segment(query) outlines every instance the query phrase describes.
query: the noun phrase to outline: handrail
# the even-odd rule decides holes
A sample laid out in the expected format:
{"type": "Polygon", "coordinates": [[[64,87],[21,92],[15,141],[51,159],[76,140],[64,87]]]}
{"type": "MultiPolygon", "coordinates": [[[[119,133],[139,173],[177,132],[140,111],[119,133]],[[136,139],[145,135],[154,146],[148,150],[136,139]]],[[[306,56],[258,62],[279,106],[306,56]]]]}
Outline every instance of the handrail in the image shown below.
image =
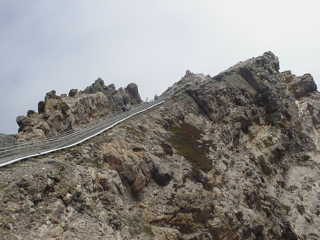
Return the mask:
{"type": "Polygon", "coordinates": [[[52,137],[48,138],[39,138],[33,139],[30,141],[23,142],[10,145],[9,146],[0,148],[0,153],[3,152],[22,146],[29,146],[33,144],[37,144],[46,142],[50,142],[52,140],[61,139],[61,138],[66,136],[67,137],[71,135],[75,135],[80,132],[94,127],[100,123],[105,121],[108,120],[119,119],[119,116],[124,115],[125,115],[129,112],[133,112],[143,106],[146,106],[151,104],[149,103],[145,103],[137,105],[136,104],[135,108],[130,110],[130,111],[111,116],[111,118],[108,118],[100,119],[83,127],[84,128],[69,130],[57,136],[52,137]]]}
{"type": "Polygon", "coordinates": [[[39,141],[37,146],[34,146],[33,151],[29,151],[31,146],[35,142],[28,144],[30,145],[25,145],[20,148],[15,148],[0,152],[0,167],[6,166],[13,163],[32,157],[40,156],[46,154],[64,149],[69,148],[82,143],[108,130],[132,117],[147,111],[155,107],[164,103],[166,99],[160,99],[151,103],[147,103],[141,104],[135,108],[127,112],[122,113],[112,117],[103,121],[98,121],[93,125],[91,125],[85,128],[79,129],[78,134],[74,135],[70,134],[53,140],[54,141],[39,141]],[[50,144],[59,145],[52,148],[49,146],[50,144]],[[80,137],[80,140],[76,140],[75,137],[80,137]],[[11,155],[13,159],[4,159],[10,157],[11,155]],[[20,156],[23,151],[24,156],[20,156]],[[6,160],[2,162],[1,163],[1,159],[6,160]],[[18,149],[20,152],[15,153],[18,149]],[[40,151],[42,147],[43,151],[40,151]],[[91,133],[89,132],[94,131],[91,133]],[[90,134],[87,136],[85,135],[90,134]]]}

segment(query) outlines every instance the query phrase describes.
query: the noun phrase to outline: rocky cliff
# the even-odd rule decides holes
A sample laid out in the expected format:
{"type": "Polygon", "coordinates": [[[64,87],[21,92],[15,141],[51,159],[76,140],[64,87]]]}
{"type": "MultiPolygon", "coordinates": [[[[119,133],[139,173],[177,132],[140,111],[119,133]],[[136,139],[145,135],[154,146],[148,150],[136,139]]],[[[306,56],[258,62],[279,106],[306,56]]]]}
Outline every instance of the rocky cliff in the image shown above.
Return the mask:
{"type": "Polygon", "coordinates": [[[164,93],[169,97],[166,103],[151,111],[136,117],[89,141],[74,148],[23,162],[0,169],[0,235],[2,239],[67,239],[202,240],[296,240],[300,239],[311,240],[320,239],[320,157],[319,153],[320,107],[320,94],[311,75],[296,76],[289,72],[280,72],[278,58],[270,51],[261,56],[240,63],[214,77],[188,72],[183,79],[164,93]]]}
{"type": "Polygon", "coordinates": [[[38,111],[29,110],[26,116],[17,116],[17,123],[19,127],[17,139],[20,140],[28,140],[36,138],[57,136],[62,133],[93,121],[110,116],[115,113],[128,110],[132,106],[142,102],[137,85],[133,83],[129,84],[125,89],[122,88],[116,89],[113,84],[106,86],[102,79],[98,79],[90,86],[83,91],[79,91],[76,89],[71,89],[68,95],[64,94],[58,96],[54,90],[46,94],[44,101],[40,101],[38,104],[38,111]]]}

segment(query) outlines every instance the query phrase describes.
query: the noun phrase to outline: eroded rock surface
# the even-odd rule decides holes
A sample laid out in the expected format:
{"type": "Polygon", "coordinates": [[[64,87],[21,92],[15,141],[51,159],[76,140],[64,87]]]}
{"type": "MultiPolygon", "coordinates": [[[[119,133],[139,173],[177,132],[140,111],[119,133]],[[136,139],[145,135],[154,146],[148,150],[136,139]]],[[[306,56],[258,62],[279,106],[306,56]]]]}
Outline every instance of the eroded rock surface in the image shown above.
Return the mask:
{"type": "Polygon", "coordinates": [[[22,162],[0,170],[0,236],[4,239],[52,239],[187,240],[313,240],[320,239],[320,157],[319,152],[320,96],[310,75],[298,77],[288,72],[279,72],[279,60],[269,51],[262,56],[238,64],[214,77],[200,75],[187,72],[186,76],[164,94],[173,96],[165,104],[145,114],[138,116],[87,142],[71,149],[22,162]]]}
{"type": "Polygon", "coordinates": [[[133,105],[141,103],[142,101],[140,97],[137,85],[133,83],[129,84],[126,89],[121,88],[117,90],[114,85],[105,86],[103,79],[98,79],[90,86],[83,91],[79,91],[76,89],[71,89],[68,95],[64,94],[58,96],[54,90],[47,93],[44,100],[39,102],[38,107],[38,112],[30,110],[26,116],[18,116],[16,121],[19,127],[19,131],[17,138],[20,140],[28,140],[36,138],[55,136],[79,126],[108,116],[121,111],[126,111],[133,105]]]}

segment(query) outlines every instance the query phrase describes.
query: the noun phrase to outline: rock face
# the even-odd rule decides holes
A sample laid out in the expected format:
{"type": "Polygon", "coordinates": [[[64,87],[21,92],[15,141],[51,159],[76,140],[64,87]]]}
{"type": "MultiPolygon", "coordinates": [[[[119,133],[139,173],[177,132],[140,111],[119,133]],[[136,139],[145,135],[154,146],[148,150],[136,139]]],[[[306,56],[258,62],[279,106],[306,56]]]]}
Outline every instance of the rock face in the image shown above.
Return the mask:
{"type": "Polygon", "coordinates": [[[210,76],[206,76],[202,74],[197,74],[193,73],[188,70],[187,70],[184,77],[179,81],[172,86],[167,89],[162,95],[163,96],[168,96],[179,95],[179,94],[184,92],[184,91],[192,86],[197,86],[201,83],[207,80],[210,80],[210,76]]]}
{"type": "Polygon", "coordinates": [[[320,95],[310,75],[298,77],[288,72],[280,72],[278,58],[269,51],[262,56],[242,62],[214,77],[187,72],[186,76],[163,94],[171,97],[164,105],[128,121],[80,146],[39,158],[22,162],[0,170],[0,236],[4,239],[61,239],[206,240],[320,240],[320,140],[320,95]]]}
{"type": "Polygon", "coordinates": [[[72,129],[80,125],[90,123],[90,122],[107,116],[117,112],[128,110],[133,105],[141,103],[142,101],[139,94],[137,85],[130,83],[126,89],[121,88],[116,90],[114,86],[115,85],[105,86],[103,79],[98,79],[90,86],[83,91],[79,91],[75,89],[70,90],[68,96],[64,94],[59,97],[54,90],[46,94],[44,101],[40,101],[38,105],[38,112],[28,111],[27,116],[21,116],[17,117],[17,123],[19,127],[18,140],[27,140],[36,138],[55,136],[61,133],[72,129]]]}

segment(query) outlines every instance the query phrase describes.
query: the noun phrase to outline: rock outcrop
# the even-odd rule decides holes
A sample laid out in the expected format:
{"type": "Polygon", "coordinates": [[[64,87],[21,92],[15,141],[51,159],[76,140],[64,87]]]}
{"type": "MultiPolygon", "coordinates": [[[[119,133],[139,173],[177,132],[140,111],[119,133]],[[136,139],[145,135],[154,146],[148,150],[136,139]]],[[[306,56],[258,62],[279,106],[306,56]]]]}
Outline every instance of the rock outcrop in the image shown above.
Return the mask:
{"type": "Polygon", "coordinates": [[[32,111],[28,111],[27,115],[17,117],[17,123],[19,127],[18,140],[28,140],[36,138],[55,136],[79,126],[111,115],[118,112],[128,110],[133,105],[141,103],[142,101],[139,94],[137,85],[133,83],[129,84],[126,89],[121,88],[117,90],[113,84],[105,86],[103,79],[98,79],[90,86],[83,91],[79,91],[75,89],[70,90],[68,96],[65,94],[58,96],[54,90],[47,93],[44,100],[39,102],[38,107],[38,112],[32,111]]]}
{"type": "Polygon", "coordinates": [[[0,236],[4,239],[63,239],[202,240],[320,240],[320,141],[320,95],[310,74],[299,77],[288,72],[279,72],[279,59],[270,51],[261,56],[242,62],[214,77],[187,72],[186,76],[164,94],[169,97],[166,103],[153,110],[132,119],[104,133],[77,147],[16,164],[10,167],[0,169],[0,236]]]}

